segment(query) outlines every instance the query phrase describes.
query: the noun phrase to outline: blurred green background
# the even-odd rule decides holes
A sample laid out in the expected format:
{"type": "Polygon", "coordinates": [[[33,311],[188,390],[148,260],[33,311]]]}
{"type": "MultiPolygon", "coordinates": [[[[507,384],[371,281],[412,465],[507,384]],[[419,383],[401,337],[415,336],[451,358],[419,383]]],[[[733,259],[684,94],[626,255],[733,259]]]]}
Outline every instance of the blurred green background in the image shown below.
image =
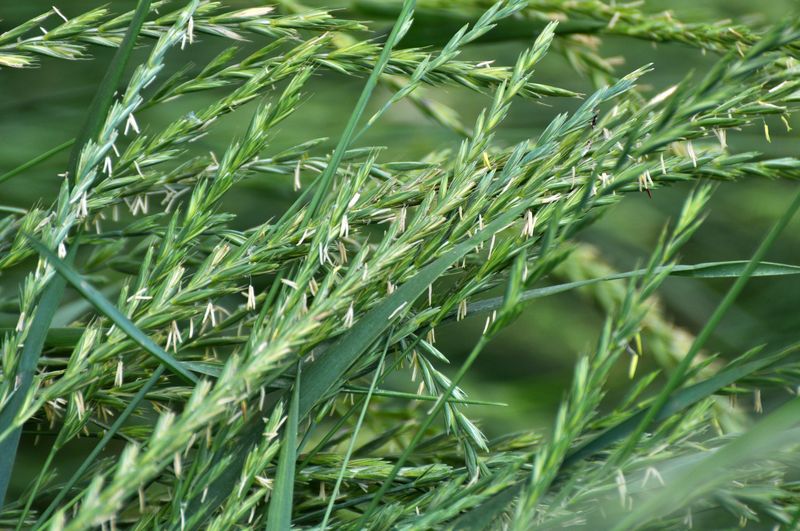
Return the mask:
{"type": "MultiPolygon", "coordinates": [[[[479,421],[490,436],[518,429],[545,428],[570,381],[574,359],[593,346],[604,314],[586,297],[573,292],[530,303],[522,317],[486,350],[464,385],[473,398],[506,402],[509,407],[472,407],[468,413],[479,421]]],[[[72,62],[43,58],[38,69],[0,70],[0,174],[74,136],[112,51],[95,47],[92,59],[72,62]]],[[[787,205],[794,183],[751,180],[721,185],[712,200],[710,217],[683,252],[684,263],[748,258],[766,230],[787,205]]],[[[731,357],[760,342],[795,340],[800,329],[800,278],[752,279],[735,308],[717,330],[710,348],[731,357]]],[[[601,249],[604,258],[615,267],[627,271],[646,258],[663,225],[674,216],[691,187],[686,185],[657,191],[651,201],[643,194],[627,197],[579,237],[601,249]]],[[[333,147],[364,81],[320,70],[307,90],[307,99],[295,116],[283,123],[270,149],[276,151],[315,137],[328,137],[325,148],[333,147]]],[[[643,81],[655,93],[681,80],[691,69],[702,74],[715,58],[680,44],[652,44],[630,39],[608,38],[602,46],[602,55],[626,58],[618,73],[652,62],[655,68],[643,81]]],[[[409,105],[397,105],[362,141],[362,145],[386,146],[382,160],[412,160],[430,151],[456,147],[459,138],[426,119],[409,105]]],[[[756,4],[748,0],[665,0],[643,2],[645,11],[672,10],[682,21],[732,20],[762,27],[797,12],[796,0],[773,0],[756,4]]],[[[288,179],[261,176],[248,180],[228,194],[223,208],[238,215],[234,226],[245,229],[280,213],[295,196],[288,179]]],[[[670,320],[696,333],[730,284],[727,280],[669,279],[660,293],[670,320]]],[[[66,152],[0,185],[0,204],[24,208],[53,201],[66,160],[66,152]]],[[[579,101],[548,99],[538,103],[519,101],[497,139],[505,146],[525,138],[535,137],[558,112],[574,110],[579,101]]],[[[771,126],[772,143],[766,143],[761,124],[728,135],[732,151],[757,150],[773,156],[797,156],[797,133],[787,131],[777,119],[771,126]]],[[[219,94],[212,91],[184,97],[136,116],[141,125],[153,131],[182,114],[210,103],[219,94]]],[[[469,319],[437,330],[438,345],[454,364],[466,353],[482,326],[469,319]]],[[[554,52],[540,66],[536,80],[587,93],[592,85],[578,75],[554,52]]],[[[458,110],[465,124],[470,124],[489,99],[457,87],[444,90],[427,90],[430,95],[458,110]]],[[[220,151],[246,124],[252,105],[218,122],[197,149],[220,151]]],[[[534,39],[470,47],[463,57],[511,65],[517,54],[534,39]]],[[[0,3],[0,32],[49,9],[53,0],[0,3]]],[[[174,69],[190,61],[199,67],[230,43],[204,36],[201,43],[171,55],[169,65],[174,69]]],[[[800,264],[800,220],[796,220],[769,254],[769,260],[800,264]]],[[[80,1],[56,4],[68,17],[105,3],[115,12],[132,8],[133,1],[80,1]]],[[[0,278],[0,289],[7,294],[16,291],[20,270],[0,278]]],[[[251,7],[255,2],[228,0],[230,6],[251,7]]],[[[378,92],[371,105],[376,109],[388,93],[378,92]]],[[[304,2],[319,6],[347,6],[341,2],[304,2]]],[[[645,369],[654,367],[652,360],[644,360],[645,369]]],[[[791,124],[800,131],[800,119],[791,124]]],[[[264,45],[257,40],[245,46],[264,45]]]]}

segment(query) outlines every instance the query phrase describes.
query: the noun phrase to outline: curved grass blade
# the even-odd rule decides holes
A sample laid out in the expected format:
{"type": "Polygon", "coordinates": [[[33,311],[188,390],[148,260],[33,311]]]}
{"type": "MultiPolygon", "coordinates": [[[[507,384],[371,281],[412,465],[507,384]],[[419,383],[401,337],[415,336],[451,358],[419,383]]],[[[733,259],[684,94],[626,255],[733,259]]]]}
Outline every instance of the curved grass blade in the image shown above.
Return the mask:
{"type": "MultiPolygon", "coordinates": [[[[53,327],[48,329],[44,341],[43,345],[48,348],[70,349],[77,345],[84,332],[84,328],[70,327],[53,327]]],[[[14,333],[15,327],[0,327],[0,336],[10,333],[14,333]]]]}
{"type": "Polygon", "coordinates": [[[318,184],[305,215],[305,220],[312,220],[323,199],[329,191],[333,178],[348,148],[355,133],[355,129],[377,84],[382,73],[388,63],[391,51],[408,28],[416,0],[404,0],[403,5],[389,36],[353,110],[330,160],[324,171],[317,180],[318,184]]]}
{"type": "MultiPolygon", "coordinates": [[[[144,385],[131,399],[127,406],[107,431],[92,451],[61,489],[56,497],[40,515],[33,527],[38,529],[45,524],[52,513],[58,508],[60,503],[95,460],[132,414],[164,372],[164,365],[159,365],[144,385]]],[[[70,507],[64,507],[65,511],[70,507]]]]}
{"type": "MultiPolygon", "coordinates": [[[[358,395],[370,395],[389,398],[398,398],[415,401],[436,401],[440,397],[432,395],[422,395],[408,392],[380,389],[374,389],[351,386],[345,386],[342,390],[346,393],[358,395]]],[[[489,401],[469,399],[457,399],[452,397],[447,401],[452,404],[463,405],[498,406],[507,408],[508,404],[500,402],[489,401]]]]}
{"type": "MultiPolygon", "coordinates": [[[[743,275],[750,261],[742,260],[735,261],[717,262],[713,262],[690,265],[677,265],[673,267],[671,274],[675,276],[680,276],[698,278],[737,278],[743,275]]],[[[759,262],[751,274],[750,277],[763,277],[780,276],[800,274],[800,266],[791,264],[787,264],[772,262],[759,262]]]]}
{"type": "MultiPolygon", "coordinates": [[[[795,343],[774,354],[765,356],[757,360],[739,365],[735,365],[721,371],[714,376],[708,379],[678,391],[669,399],[654,420],[659,422],[715,394],[724,388],[758,371],[766,368],[785,358],[791,354],[800,350],[800,343],[795,343]]],[[[574,451],[565,458],[562,467],[567,467],[578,461],[589,457],[607,448],[630,434],[646,415],[648,410],[644,409],[601,434],[574,451]]]]}
{"type": "MultiPolygon", "coordinates": [[[[357,403],[354,401],[348,409],[340,415],[338,420],[331,427],[320,439],[310,451],[306,452],[304,458],[299,465],[301,469],[307,466],[316,455],[329,445],[336,435],[348,420],[361,406],[364,399],[359,399],[357,403]]],[[[407,351],[395,356],[395,361],[388,369],[384,369],[383,374],[379,376],[378,384],[383,383],[386,376],[393,373],[400,367],[408,352],[407,351]]],[[[302,444],[299,451],[303,450],[302,444]]],[[[377,395],[374,391],[373,395],[377,395]]]]}
{"type": "Polygon", "coordinates": [[[71,151],[68,167],[69,171],[68,177],[72,184],[82,147],[86,142],[97,135],[101,128],[110,108],[131,54],[146,17],[150,11],[151,0],[139,0],[128,29],[90,105],[86,120],[76,139],[75,147],[71,151]]]}
{"type": "MultiPolygon", "coordinates": [[[[691,387],[674,397],[670,396],[680,384],[694,357],[703,345],[744,286],[757,269],[761,260],[768,249],[789,222],[800,207],[800,194],[799,192],[780,219],[775,223],[725,297],[702,330],[677,368],[672,374],[664,390],[656,397],[651,406],[630,419],[613,428],[566,458],[562,464],[562,469],[578,460],[588,456],[627,436],[628,440],[620,452],[623,456],[630,452],[646,428],[653,422],[665,419],[669,416],[710,395],[731,382],[726,382],[725,378],[713,379],[691,387]]],[[[506,509],[506,505],[491,502],[505,493],[501,491],[487,502],[497,511],[496,516],[506,509]]],[[[479,509],[474,509],[461,517],[458,521],[469,522],[469,516],[479,509]]],[[[512,488],[516,494],[522,487],[522,482],[512,488]]],[[[753,372],[761,367],[754,363],[749,365],[753,372]]],[[[739,377],[746,375],[742,372],[739,377]]]]}
{"type": "Polygon", "coordinates": [[[268,512],[266,530],[291,529],[291,524],[294,480],[297,451],[297,435],[299,419],[298,410],[301,379],[301,369],[299,363],[291,399],[276,475],[268,512]]]}
{"type": "MultiPolygon", "coordinates": [[[[415,16],[415,26],[409,33],[406,44],[410,47],[419,47],[442,46],[446,44],[450,35],[466,24],[474,24],[480,12],[468,9],[479,4],[473,3],[457,10],[441,9],[441,6],[422,5],[415,16]]],[[[531,17],[516,17],[500,21],[497,26],[497,30],[480,36],[474,43],[491,43],[513,41],[526,41],[546,28],[547,22],[531,17]]],[[[385,0],[356,0],[351,4],[354,10],[374,20],[394,18],[398,11],[399,3],[385,0]]],[[[585,18],[577,19],[564,17],[556,33],[560,35],[568,35],[576,33],[595,33],[607,27],[607,22],[585,18]]],[[[491,2],[479,5],[491,6],[491,2]]]]}
{"type": "Polygon", "coordinates": [[[464,531],[482,531],[490,528],[491,523],[503,513],[519,494],[525,482],[519,482],[511,486],[502,490],[488,499],[482,504],[459,517],[448,529],[464,531]]]}
{"type": "Polygon", "coordinates": [[[521,289],[527,257],[526,251],[523,250],[516,258],[509,277],[504,298],[504,303],[496,319],[482,334],[452,379],[446,390],[441,394],[439,399],[427,413],[411,440],[406,445],[403,452],[396,461],[391,471],[364,511],[360,519],[362,525],[366,524],[370,516],[377,508],[382,498],[387,492],[402,467],[409,458],[416,447],[422,440],[431,424],[439,414],[478,356],[498,331],[519,315],[521,289]]]}
{"type": "Polygon", "coordinates": [[[0,205],[0,212],[7,212],[11,214],[15,214],[24,215],[28,213],[26,209],[5,205],[0,205]]]}
{"type": "MultiPolygon", "coordinates": [[[[14,421],[17,414],[22,408],[28,394],[49,327],[66,286],[64,280],[54,278],[49,282],[40,299],[35,317],[26,336],[19,363],[14,376],[19,381],[15,393],[0,414],[0,432],[4,432],[14,421]]],[[[0,508],[2,508],[14,465],[16,453],[21,435],[21,426],[12,432],[0,442],[0,508]]],[[[69,258],[74,256],[75,248],[70,250],[69,258]]]]}
{"type": "MultiPolygon", "coordinates": [[[[736,261],[714,262],[673,266],[670,271],[671,276],[712,279],[737,277],[742,273],[748,261],[736,261]]],[[[556,294],[603,282],[630,278],[644,275],[645,269],[641,269],[606,276],[528,290],[521,295],[521,300],[526,301],[556,294]]],[[[48,330],[44,346],[56,348],[73,348],[81,336],[84,330],[72,327],[55,327],[48,330]]],[[[752,277],[768,277],[800,274],[800,266],[773,262],[762,262],[753,273],[752,277]]],[[[475,302],[468,305],[467,313],[471,315],[489,312],[501,308],[503,298],[500,296],[475,302]]],[[[387,397],[412,398],[393,391],[376,390],[374,395],[387,397]]],[[[501,405],[497,403],[465,400],[463,404],[488,405],[501,405]]],[[[216,377],[219,371],[212,372],[204,372],[198,368],[191,370],[216,377]]],[[[13,331],[13,326],[0,327],[0,334],[13,331]]],[[[666,266],[656,269],[656,274],[671,268],[666,266]]],[[[347,392],[359,393],[359,389],[352,389],[347,392]]],[[[415,395],[419,401],[426,398],[415,395]]]]}
{"type": "MultiPolygon", "coordinates": [[[[305,367],[303,379],[300,383],[299,414],[300,420],[340,382],[345,372],[363,353],[392,323],[391,319],[398,313],[398,309],[411,304],[426,290],[428,285],[434,281],[454,263],[479,244],[488,240],[519,217],[529,205],[523,203],[509,210],[476,234],[421,270],[357,322],[347,334],[314,361],[305,367]]],[[[201,510],[205,514],[224,500],[231,492],[249,450],[260,438],[264,425],[261,417],[253,416],[237,444],[236,461],[213,482],[203,503],[193,500],[187,513],[193,515],[201,510]]]]}
{"type": "Polygon", "coordinates": [[[354,450],[356,441],[366,415],[370,401],[376,388],[377,382],[383,370],[385,360],[386,352],[389,346],[388,340],[368,391],[348,445],[333,491],[331,495],[320,527],[321,531],[325,531],[343,480],[350,459],[354,450]]]}
{"type": "Polygon", "coordinates": [[[482,335],[478,342],[472,350],[447,388],[442,394],[439,399],[428,412],[412,438],[406,446],[389,474],[371,500],[360,519],[361,526],[365,525],[367,520],[377,508],[380,501],[387,493],[400,470],[416,447],[423,439],[428,429],[443,408],[455,389],[460,383],[468,370],[489,341],[489,336],[482,335]]]}
{"type": "Polygon", "coordinates": [[[472,237],[458,245],[420,271],[367,313],[340,339],[307,367],[300,396],[300,417],[305,417],[315,405],[338,385],[347,370],[391,324],[394,318],[404,307],[408,307],[442,274],[453,264],[479,244],[489,239],[520,216],[527,206],[524,202],[504,213],[472,237]]]}
{"type": "MultiPolygon", "coordinates": [[[[114,93],[119,83],[151,5],[151,0],[139,0],[136,9],[123,39],[112,60],[90,105],[88,115],[73,147],[67,168],[70,179],[74,176],[82,147],[90,139],[97,134],[113,100],[114,93]]],[[[19,411],[30,388],[33,372],[37,366],[45,338],[65,288],[65,279],[59,276],[52,279],[45,288],[29,330],[20,356],[19,369],[14,377],[20,379],[20,383],[12,400],[0,414],[0,433],[10,426],[19,411]]],[[[12,471],[21,432],[19,427],[0,443],[0,509],[4,504],[5,496],[12,471]]],[[[77,247],[76,243],[70,253],[73,257],[77,247]]]]}
{"type": "Polygon", "coordinates": [[[29,236],[29,240],[37,252],[46,259],[61,276],[90,302],[100,312],[107,317],[137,344],[156,358],[186,383],[193,384],[198,383],[198,378],[180,362],[171,356],[140,330],[107,299],[68,265],[39,241],[29,236]]]}
{"type": "MultiPolygon", "coordinates": [[[[687,265],[664,266],[655,269],[656,274],[667,271],[673,276],[697,278],[736,278],[743,274],[749,262],[740,260],[736,261],[714,262],[687,265]]],[[[632,271],[618,273],[606,276],[528,290],[522,294],[521,300],[525,301],[556,294],[603,282],[642,276],[646,272],[645,268],[632,271]]],[[[763,277],[780,276],[800,274],[800,266],[796,265],[771,262],[761,262],[752,273],[752,277],[763,277]]],[[[468,305],[467,311],[468,315],[487,312],[501,308],[503,297],[495,297],[475,302],[468,305]]]]}

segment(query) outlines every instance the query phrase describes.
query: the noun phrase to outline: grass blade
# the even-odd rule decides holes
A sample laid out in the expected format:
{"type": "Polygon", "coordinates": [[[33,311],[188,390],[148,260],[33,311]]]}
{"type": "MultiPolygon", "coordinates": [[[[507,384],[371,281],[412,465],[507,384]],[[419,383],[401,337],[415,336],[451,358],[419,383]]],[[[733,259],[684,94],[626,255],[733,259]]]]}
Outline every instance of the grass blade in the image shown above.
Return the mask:
{"type": "MultiPolygon", "coordinates": [[[[746,266],[747,261],[728,261],[674,266],[669,275],[694,278],[727,278],[739,276],[746,266]]],[[[603,282],[629,278],[642,275],[645,271],[641,269],[606,276],[528,290],[521,295],[521,300],[526,301],[556,294],[603,282]]],[[[74,348],[81,336],[84,329],[73,327],[52,327],[48,330],[44,344],[46,348],[74,348]]],[[[800,266],[773,262],[762,262],[751,276],[756,277],[768,277],[800,274],[800,266]]],[[[503,298],[499,296],[468,304],[468,315],[485,313],[501,308],[503,298]]],[[[411,398],[412,395],[377,389],[374,396],[381,396],[403,398],[411,398]]],[[[490,405],[498,405],[498,403],[468,400],[463,404],[490,405]]],[[[0,327],[0,335],[13,332],[15,327],[9,326],[0,327]]],[[[413,395],[416,400],[426,400],[423,396],[413,395]]],[[[347,392],[360,393],[359,389],[351,389],[347,392]]],[[[657,268],[655,272],[660,272],[669,268],[657,268]]],[[[448,319],[456,317],[454,312],[448,319]]],[[[200,371],[192,369],[195,373],[200,371]]]]}
{"type": "Polygon", "coordinates": [[[636,523],[649,521],[674,511],[690,500],[699,496],[733,476],[739,466],[756,460],[774,457],[774,452],[785,446],[797,443],[797,433],[790,428],[797,427],[800,416],[800,399],[794,398],[764,418],[744,434],[732,442],[713,452],[707,457],[689,467],[684,467],[676,476],[669,479],[669,489],[661,489],[639,504],[635,511],[622,518],[612,529],[616,530],[633,529],[640,527],[636,523]]]}
{"type": "MultiPolygon", "coordinates": [[[[342,392],[355,395],[369,395],[390,398],[398,398],[413,401],[435,401],[439,399],[439,396],[417,394],[408,392],[380,389],[373,389],[361,387],[349,386],[344,386],[342,392]]],[[[504,407],[508,407],[508,404],[500,402],[469,399],[459,399],[451,397],[447,402],[459,405],[474,405],[504,407]]]]}
{"type": "Polygon", "coordinates": [[[28,213],[29,212],[25,209],[6,205],[0,205],[0,212],[7,212],[13,214],[17,214],[24,215],[28,213]]]}
{"type": "Polygon", "coordinates": [[[6,172],[0,176],[0,184],[22,173],[28,169],[48,159],[73,145],[75,143],[75,139],[71,139],[53,148],[6,172]]]}
{"type": "Polygon", "coordinates": [[[58,508],[60,503],[85,472],[91,465],[136,409],[164,372],[164,365],[159,365],[148,380],[131,400],[109,429],[105,433],[103,437],[70,478],[60,490],[58,494],[38,518],[33,528],[38,528],[43,525],[54,511],[58,508]]]}
{"type": "MultiPolygon", "coordinates": [[[[680,390],[668,399],[655,419],[657,423],[715,394],[724,388],[740,380],[781,360],[800,349],[800,343],[795,343],[773,354],[762,357],[754,361],[730,367],[721,371],[712,377],[706,380],[680,390]]],[[[567,456],[564,461],[562,467],[567,467],[578,461],[589,457],[607,448],[630,434],[646,415],[647,410],[643,410],[609,429],[577,449],[567,456]]]]}
{"type": "Polygon", "coordinates": [[[371,500],[360,519],[361,526],[365,525],[368,518],[374,512],[383,496],[387,493],[398,473],[416,447],[422,440],[431,424],[441,411],[457,386],[458,386],[468,370],[489,341],[489,336],[483,335],[474,347],[447,388],[435,404],[428,412],[409,443],[405,447],[403,452],[397,460],[391,471],[371,500]]]}
{"type": "Polygon", "coordinates": [[[456,529],[462,531],[482,531],[490,528],[490,524],[506,510],[520,492],[525,482],[519,482],[512,486],[502,490],[488,499],[482,504],[459,517],[449,529],[456,529]]]}
{"type": "Polygon", "coordinates": [[[377,508],[382,498],[387,492],[402,467],[409,458],[416,447],[422,440],[431,424],[441,411],[476,359],[496,333],[519,315],[520,298],[525,266],[527,258],[527,254],[524,249],[516,258],[509,277],[504,299],[504,304],[495,321],[484,331],[439,399],[427,413],[411,440],[395,463],[391,471],[371,500],[360,519],[361,524],[366,524],[370,516],[377,508]]]}
{"type": "Polygon", "coordinates": [[[301,377],[301,369],[299,364],[293,390],[278,464],[275,481],[269,506],[266,529],[290,529],[291,525],[297,444],[297,437],[299,418],[298,412],[301,377]]]}
{"type": "Polygon", "coordinates": [[[170,355],[139,329],[107,299],[76,272],[64,261],[60,259],[42,243],[29,236],[31,244],[39,254],[43,256],[58,273],[83,296],[100,312],[107,317],[137,344],[156,358],[186,383],[192,384],[197,383],[198,378],[180,362],[170,355]]]}
{"type": "MultiPolygon", "coordinates": [[[[521,204],[507,211],[468,240],[456,246],[449,252],[424,268],[356,323],[347,334],[314,361],[305,367],[303,379],[300,383],[299,418],[304,418],[316,404],[328,394],[355,360],[392,324],[390,317],[397,313],[397,309],[410,304],[419,297],[436,278],[472,249],[482,242],[487,241],[495,234],[517,219],[527,208],[527,204],[521,204]]],[[[252,446],[258,441],[264,426],[263,420],[255,415],[250,422],[237,445],[236,459],[210,487],[208,496],[203,503],[191,502],[188,514],[215,507],[229,495],[244,463],[244,457],[252,446]]]]}
{"type": "Polygon", "coordinates": [[[364,421],[369,405],[377,384],[378,379],[382,372],[385,360],[386,352],[389,346],[388,340],[369,388],[348,446],[332,493],[331,494],[320,528],[323,531],[327,528],[327,524],[333,509],[334,504],[337,497],[350,459],[354,450],[358,434],[364,421]]]}
{"type": "Polygon", "coordinates": [[[355,133],[355,129],[378,82],[389,60],[391,52],[409,25],[416,0],[405,0],[396,21],[378,59],[350,116],[332,156],[324,171],[317,181],[318,185],[307,210],[305,220],[312,220],[323,199],[327,195],[333,179],[355,133]]]}
{"type": "MultiPolygon", "coordinates": [[[[733,278],[741,276],[744,272],[749,262],[745,261],[728,261],[724,262],[714,262],[686,265],[665,266],[654,269],[657,274],[667,270],[673,276],[696,278],[733,278]]],[[[522,294],[521,300],[525,301],[556,294],[603,282],[641,276],[646,272],[645,268],[632,271],[618,273],[606,276],[528,290],[522,294]]],[[[756,267],[751,276],[756,277],[768,277],[800,274],[800,266],[795,265],[770,262],[762,262],[756,267]]],[[[495,297],[469,304],[467,311],[469,315],[487,312],[501,308],[503,297],[495,297]]]]}
{"type": "Polygon", "coordinates": [[[69,170],[68,178],[73,182],[75,172],[83,145],[99,133],[111,105],[140,32],[150,9],[151,0],[139,0],[131,22],[126,33],[109,66],[88,110],[87,117],[80,132],[76,138],[75,146],[71,152],[68,166],[69,170]]]}
{"type": "MultiPolygon", "coordinates": [[[[28,394],[49,327],[65,288],[65,281],[60,278],[55,278],[50,281],[45,289],[39,302],[37,312],[26,337],[15,376],[19,383],[15,393],[7,405],[0,413],[0,433],[4,431],[13,424],[16,416],[22,408],[28,394]]],[[[0,507],[2,507],[13,470],[16,453],[21,435],[21,426],[0,441],[0,507]]]]}
{"type": "MultiPolygon", "coordinates": [[[[742,276],[750,261],[738,260],[737,261],[717,262],[704,263],[692,265],[677,265],[673,267],[671,274],[676,276],[680,276],[696,278],[733,278],[742,276]]],[[[800,274],[800,266],[791,264],[786,264],[771,262],[759,262],[753,270],[750,276],[755,277],[764,277],[800,274]]]]}
{"type": "Polygon", "coordinates": [[[479,244],[490,239],[495,234],[512,222],[524,212],[527,204],[520,204],[504,213],[472,237],[456,246],[444,255],[419,271],[416,275],[407,281],[392,294],[372,309],[351,328],[348,333],[341,338],[322,355],[307,367],[300,396],[300,417],[305,417],[319,400],[325,397],[342,378],[346,371],[363,353],[391,324],[393,319],[403,307],[408,307],[442,274],[453,264],[479,244]]]}
{"type": "MultiPolygon", "coordinates": [[[[593,454],[623,437],[629,437],[620,452],[622,456],[629,454],[638,442],[645,429],[653,422],[664,417],[669,410],[668,405],[675,406],[677,413],[681,401],[671,396],[682,381],[694,358],[746,283],[756,270],[766,252],[800,207],[800,194],[799,192],[782,216],[771,229],[711,317],[693,343],[686,355],[672,374],[667,384],[653,402],[652,406],[601,436],[567,457],[562,465],[562,469],[569,464],[593,454]]],[[[713,393],[713,384],[705,387],[693,386],[695,402],[713,393]]],[[[468,522],[471,514],[480,508],[471,510],[458,520],[468,522]]],[[[498,504],[492,504],[499,514],[506,508],[498,504]]],[[[691,394],[682,395],[684,403],[690,402],[691,394]]],[[[490,504],[493,499],[504,493],[497,494],[486,503],[490,504]]],[[[512,488],[520,490],[522,483],[512,488]]]]}

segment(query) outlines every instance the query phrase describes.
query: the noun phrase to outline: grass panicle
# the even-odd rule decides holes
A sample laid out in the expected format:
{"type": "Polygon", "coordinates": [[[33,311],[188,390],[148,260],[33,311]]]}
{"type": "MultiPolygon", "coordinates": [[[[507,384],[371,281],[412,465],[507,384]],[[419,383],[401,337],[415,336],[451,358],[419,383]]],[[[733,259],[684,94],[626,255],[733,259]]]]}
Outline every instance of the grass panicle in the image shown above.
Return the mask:
{"type": "MultiPolygon", "coordinates": [[[[773,28],[680,20],[638,4],[556,0],[358,0],[345,10],[316,9],[288,0],[276,4],[181,1],[138,2],[135,12],[115,12],[115,6],[51,8],[0,33],[0,76],[41,75],[56,62],[68,69],[110,47],[117,51],[79,133],[0,173],[3,191],[20,187],[46,164],[65,164],[56,192],[24,204],[14,197],[0,207],[0,527],[79,530],[96,527],[182,529],[529,529],[533,527],[686,528],[695,515],[712,515],[725,525],[797,526],[799,498],[796,481],[797,400],[784,392],[800,385],[798,337],[776,342],[753,336],[751,346],[716,330],[727,311],[751,319],[733,303],[753,276],[789,283],[800,270],[790,259],[765,260],[800,204],[795,198],[750,260],[737,255],[688,261],[719,189],[752,179],[770,187],[797,187],[800,163],[770,126],[782,120],[788,130],[800,102],[800,26],[790,21],[773,28]],[[592,341],[570,365],[571,382],[558,391],[552,420],[517,419],[527,430],[498,436],[491,411],[520,411],[517,395],[495,399],[471,378],[521,313],[547,324],[542,298],[569,292],[569,303],[593,308],[592,341]],[[654,217],[667,187],[690,191],[671,222],[657,217],[662,235],[637,264],[616,270],[605,246],[586,243],[585,229],[633,196],[654,217]],[[679,43],[684,53],[707,53],[708,70],[666,81],[658,61],[635,63],[625,71],[598,46],[606,36],[628,43],[679,43]],[[667,278],[733,284],[703,327],[695,314],[675,325],[667,278]],[[356,82],[361,89],[354,107],[329,115],[342,131],[329,140],[304,124],[324,76],[356,82]],[[408,109],[448,140],[430,145],[402,132],[384,137],[374,134],[408,109]],[[442,325],[458,331],[471,344],[463,357],[436,338],[442,325]],[[484,42],[519,47],[507,66],[497,65],[484,42]],[[518,102],[535,103],[539,123],[518,125],[518,102]],[[578,76],[549,77],[550,56],[560,56],[578,76]],[[471,114],[451,94],[464,90],[482,104],[471,114]],[[52,436],[46,451],[18,441],[52,436]],[[74,466],[66,459],[75,448],[86,449],[74,466]]],[[[619,242],[656,223],[648,217],[613,229],[619,242]]],[[[525,344],[532,356],[547,345],[525,344]]]]}

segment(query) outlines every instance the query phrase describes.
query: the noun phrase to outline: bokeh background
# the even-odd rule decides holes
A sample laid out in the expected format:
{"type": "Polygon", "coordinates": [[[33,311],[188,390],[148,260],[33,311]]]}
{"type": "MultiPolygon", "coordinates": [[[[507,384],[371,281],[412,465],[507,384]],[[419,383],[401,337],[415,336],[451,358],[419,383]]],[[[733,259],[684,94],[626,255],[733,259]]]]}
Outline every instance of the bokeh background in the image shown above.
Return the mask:
{"type": "MultiPolygon", "coordinates": [[[[490,436],[521,429],[546,428],[569,382],[575,358],[593,347],[604,315],[592,300],[579,292],[539,299],[485,351],[464,386],[473,398],[508,403],[506,407],[472,407],[468,413],[479,421],[490,436]]],[[[73,137],[113,51],[95,47],[92,60],[68,61],[42,58],[38,68],[23,70],[3,69],[0,76],[0,174],[73,137]]],[[[685,263],[748,258],[764,233],[788,204],[790,193],[799,184],[755,179],[721,185],[713,197],[709,218],[681,255],[685,263]]],[[[796,340],[800,329],[800,277],[753,279],[714,336],[709,349],[730,358],[759,343],[796,340]]],[[[663,225],[676,214],[691,185],[658,190],[651,201],[643,194],[627,197],[579,237],[599,248],[605,260],[622,271],[633,268],[647,257],[663,225]]],[[[364,81],[321,70],[310,85],[307,100],[293,118],[283,123],[270,149],[276,151],[312,138],[328,137],[322,148],[333,148],[364,81]]],[[[643,79],[644,88],[655,93],[681,80],[691,70],[701,75],[716,59],[680,44],[652,44],[630,39],[606,38],[601,49],[603,55],[625,57],[619,73],[653,62],[655,70],[643,79]]],[[[387,114],[360,143],[387,147],[381,160],[414,160],[431,151],[456,147],[459,139],[403,103],[387,114]]],[[[656,0],[644,2],[644,10],[657,11],[668,9],[683,21],[731,20],[763,27],[799,13],[797,0],[771,0],[757,4],[749,0],[656,0]]],[[[669,320],[696,333],[730,284],[729,280],[668,279],[660,293],[669,320]]],[[[223,207],[237,214],[236,228],[251,227],[281,212],[295,196],[289,180],[263,176],[249,179],[228,194],[223,207]]],[[[66,152],[0,185],[0,205],[26,208],[38,203],[48,204],[54,198],[66,160],[66,152]]],[[[580,101],[549,99],[539,103],[518,101],[497,140],[506,145],[537,135],[558,112],[574,110],[580,101]]],[[[727,137],[732,152],[756,150],[772,156],[798,156],[799,119],[790,121],[796,131],[788,132],[780,121],[770,122],[772,141],[767,143],[760,123],[727,137]]],[[[469,318],[437,330],[438,345],[455,366],[472,345],[483,324],[469,318]]],[[[150,129],[161,127],[177,116],[208,104],[219,94],[209,92],[188,96],[137,115],[140,124],[150,129]]],[[[538,69],[537,80],[586,93],[592,90],[591,83],[574,72],[562,57],[552,53],[538,69]]],[[[489,98],[458,88],[428,90],[428,94],[458,110],[465,124],[470,124],[489,98]]],[[[246,126],[251,105],[217,123],[196,148],[218,151],[246,126]]],[[[512,65],[518,52],[534,40],[530,39],[472,46],[464,53],[467,58],[512,65]]],[[[0,1],[0,32],[49,9],[54,0],[0,1]]],[[[800,220],[795,220],[769,254],[769,260],[800,264],[800,220]]],[[[172,69],[189,61],[200,66],[230,43],[203,37],[203,43],[171,56],[172,69]]],[[[70,0],[57,5],[68,17],[105,3],[117,12],[133,8],[134,1],[70,0]]],[[[15,292],[22,270],[0,277],[2,293],[15,292]]],[[[344,7],[343,16],[360,16],[344,2],[306,2],[307,5],[344,7]]],[[[380,90],[371,103],[375,110],[388,93],[380,90]]],[[[225,0],[233,6],[252,7],[254,1],[225,0]]],[[[22,452],[22,458],[35,460],[35,452],[22,452]]],[[[382,30],[387,24],[376,20],[373,26],[382,30]]],[[[656,363],[644,357],[645,370],[656,363]]],[[[618,386],[625,386],[623,370],[618,386]]]]}

